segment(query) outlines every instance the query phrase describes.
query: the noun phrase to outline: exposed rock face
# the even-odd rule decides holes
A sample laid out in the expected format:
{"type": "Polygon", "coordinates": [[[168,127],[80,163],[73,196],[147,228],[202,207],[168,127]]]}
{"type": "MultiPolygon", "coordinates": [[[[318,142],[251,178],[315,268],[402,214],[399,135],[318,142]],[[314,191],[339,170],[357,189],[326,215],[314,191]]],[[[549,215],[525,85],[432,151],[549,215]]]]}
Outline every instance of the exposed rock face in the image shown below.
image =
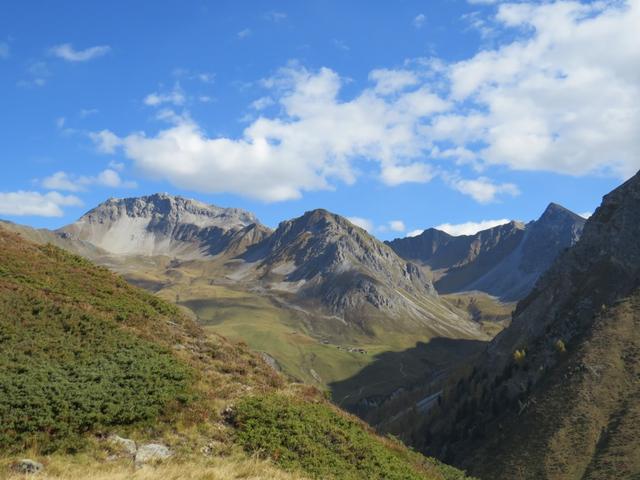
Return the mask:
{"type": "Polygon", "coordinates": [[[631,293],[640,285],[640,176],[636,176],[606,196],[601,205],[585,225],[581,240],[572,248],[559,257],[550,269],[543,275],[530,295],[518,304],[512,327],[503,332],[493,343],[491,350],[498,353],[504,344],[507,349],[512,345],[523,343],[542,334],[548,325],[553,324],[555,329],[566,322],[567,328],[562,333],[563,338],[569,339],[580,331],[581,324],[590,325],[595,311],[631,293]]]}
{"type": "Polygon", "coordinates": [[[525,225],[520,222],[510,222],[510,223],[485,230],[474,235],[453,236],[434,228],[427,229],[421,234],[415,237],[408,237],[387,242],[400,256],[411,260],[418,261],[430,266],[434,270],[460,268],[471,264],[480,258],[485,262],[484,257],[488,256],[493,257],[494,264],[501,260],[513,250],[521,240],[524,234],[525,225]]]}
{"type": "Polygon", "coordinates": [[[75,223],[63,228],[58,232],[74,238],[84,240],[113,254],[124,255],[169,255],[181,258],[193,258],[215,255],[225,250],[230,243],[245,244],[258,240],[268,233],[268,229],[260,224],[254,215],[244,210],[232,208],[222,208],[183,198],[164,194],[156,194],[145,197],[120,199],[110,199],[87,213],[75,223]],[[251,226],[250,237],[242,240],[241,232],[251,226]]]}
{"type": "MultiPolygon", "coordinates": [[[[640,474],[640,437],[636,434],[640,426],[640,249],[640,178],[640,173],[603,198],[602,204],[587,222],[579,242],[559,256],[548,271],[541,276],[533,291],[519,303],[511,325],[494,339],[477,363],[472,376],[459,379],[457,393],[452,392],[444,409],[429,427],[431,432],[430,448],[474,470],[483,478],[563,479],[634,478],[640,474]],[[480,397],[468,392],[484,392],[480,397]]],[[[542,230],[534,233],[542,237],[550,232],[542,230]]]]}
{"type": "Polygon", "coordinates": [[[419,236],[394,240],[388,244],[404,258],[420,262],[433,269],[436,280],[435,285],[439,292],[446,293],[477,290],[486,292],[505,301],[514,301],[522,298],[529,293],[542,273],[550,266],[560,252],[576,243],[580,237],[585,219],[552,202],[538,220],[527,224],[512,222],[489,229],[470,236],[452,236],[435,229],[427,229],[419,236]]]}
{"type": "Polygon", "coordinates": [[[466,322],[442,305],[429,278],[421,267],[402,259],[390,248],[344,218],[324,210],[313,210],[298,218],[281,223],[272,235],[250,249],[245,256],[248,261],[257,263],[261,278],[281,289],[294,293],[298,299],[318,302],[333,314],[359,317],[364,313],[361,309],[371,307],[390,315],[425,320],[444,314],[453,325],[458,321],[457,329],[473,329],[470,323],[466,322]]]}

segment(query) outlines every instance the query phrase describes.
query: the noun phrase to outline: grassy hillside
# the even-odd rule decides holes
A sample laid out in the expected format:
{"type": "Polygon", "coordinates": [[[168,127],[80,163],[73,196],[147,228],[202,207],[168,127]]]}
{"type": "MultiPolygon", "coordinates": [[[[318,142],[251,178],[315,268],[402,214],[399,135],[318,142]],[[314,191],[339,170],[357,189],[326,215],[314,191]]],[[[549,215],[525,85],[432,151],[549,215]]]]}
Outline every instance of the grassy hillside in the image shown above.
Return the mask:
{"type": "Polygon", "coordinates": [[[516,306],[516,302],[502,302],[498,299],[483,292],[473,291],[443,295],[441,296],[455,306],[466,310],[474,321],[478,322],[489,336],[493,337],[510,324],[512,314],[516,306]]]}
{"type": "Polygon", "coordinates": [[[398,443],[379,438],[358,421],[334,408],[314,388],[290,384],[245,347],[205,333],[176,307],[129,284],[116,275],[50,245],[36,245],[0,229],[0,414],[0,465],[9,465],[13,459],[27,455],[43,460],[48,478],[92,478],[93,474],[76,472],[95,472],[94,478],[126,478],[122,472],[131,471],[131,460],[120,456],[108,464],[114,449],[103,440],[110,431],[138,440],[163,442],[177,452],[171,462],[152,471],[144,469],[129,478],[172,478],[172,465],[185,465],[182,478],[279,478],[269,473],[277,468],[291,472],[291,477],[281,474],[281,478],[418,478],[432,479],[463,478],[461,473],[408,451],[398,443]],[[356,457],[365,470],[352,471],[344,477],[346,467],[356,457]],[[263,459],[248,460],[251,454],[263,459]],[[215,476],[226,469],[227,476],[215,476]]]}
{"type": "MultiPolygon", "coordinates": [[[[439,364],[460,360],[460,350],[441,348],[434,354],[419,346],[443,335],[425,324],[407,319],[389,319],[373,308],[367,311],[372,327],[366,332],[355,322],[346,322],[337,316],[323,313],[322,308],[297,304],[288,292],[260,289],[252,282],[232,279],[241,269],[236,263],[217,259],[206,261],[174,261],[160,257],[149,258],[131,257],[124,266],[116,263],[108,266],[122,273],[134,283],[153,290],[164,300],[189,308],[206,331],[247,343],[252,350],[267,353],[276,360],[282,371],[296,380],[330,391],[334,402],[347,406],[353,405],[365,397],[386,397],[401,388],[422,380],[427,369],[440,368],[439,364]]],[[[439,319],[436,323],[441,324],[455,312],[468,316],[466,303],[459,308],[452,302],[434,301],[430,298],[412,299],[439,319]]],[[[481,307],[491,309],[489,296],[481,307]]],[[[489,339],[489,335],[480,335],[484,341],[489,339]]],[[[452,330],[449,335],[456,337],[456,331],[452,330]]]]}

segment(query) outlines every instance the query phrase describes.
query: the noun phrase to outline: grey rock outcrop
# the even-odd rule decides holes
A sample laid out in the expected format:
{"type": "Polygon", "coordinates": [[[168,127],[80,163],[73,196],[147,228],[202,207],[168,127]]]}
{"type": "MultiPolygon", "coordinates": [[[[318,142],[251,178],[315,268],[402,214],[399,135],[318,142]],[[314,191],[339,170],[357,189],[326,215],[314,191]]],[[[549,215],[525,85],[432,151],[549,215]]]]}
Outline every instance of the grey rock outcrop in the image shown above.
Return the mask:
{"type": "Polygon", "coordinates": [[[117,446],[123,450],[128,454],[132,456],[136,456],[137,448],[135,441],[125,438],[119,436],[114,434],[109,436],[108,441],[113,444],[117,446]]]}
{"type": "Polygon", "coordinates": [[[166,446],[167,445],[151,443],[152,444],[146,444],[139,446],[135,455],[135,461],[136,465],[141,465],[152,462],[163,460],[173,456],[173,451],[166,446]]]}

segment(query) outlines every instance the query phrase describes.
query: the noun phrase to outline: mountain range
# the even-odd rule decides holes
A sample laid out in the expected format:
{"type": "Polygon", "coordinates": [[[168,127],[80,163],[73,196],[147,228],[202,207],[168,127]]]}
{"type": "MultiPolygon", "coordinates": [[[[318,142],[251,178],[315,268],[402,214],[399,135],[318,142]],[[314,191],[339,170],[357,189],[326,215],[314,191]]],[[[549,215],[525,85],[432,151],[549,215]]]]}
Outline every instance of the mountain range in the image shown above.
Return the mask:
{"type": "Polygon", "coordinates": [[[392,249],[346,219],[321,209],[308,212],[298,218],[283,222],[273,231],[262,225],[253,214],[238,209],[222,208],[179,197],[157,194],[152,196],[116,200],[110,199],[82,216],[78,221],[57,231],[58,236],[75,243],[86,242],[114,257],[169,257],[176,262],[210,260],[224,266],[227,279],[293,298],[298,304],[309,305],[354,324],[372,333],[363,320],[371,311],[380,312],[382,316],[405,319],[423,323],[435,331],[444,334],[461,330],[471,335],[479,334],[477,327],[461,318],[454,308],[441,303],[427,272],[419,266],[396,255],[392,249]]]}
{"type": "MultiPolygon", "coordinates": [[[[75,270],[55,246],[31,246],[30,242],[56,245],[120,273],[131,282],[183,307],[180,322],[201,337],[220,334],[249,343],[273,369],[282,370],[289,379],[331,389],[333,400],[345,409],[355,411],[382,432],[395,434],[418,450],[467,469],[482,478],[563,479],[635,478],[640,472],[637,438],[640,390],[640,316],[640,244],[640,173],[608,195],[589,221],[552,202],[537,220],[526,223],[514,221],[472,235],[456,236],[431,228],[416,236],[383,243],[345,218],[318,208],[270,229],[247,211],[222,208],[164,194],[128,199],[110,199],[58,231],[38,230],[2,221],[5,252],[0,278],[27,278],[26,265],[21,252],[40,258],[39,247],[65,263],[63,280],[75,270]],[[512,319],[490,331],[480,319],[507,317],[518,300],[512,319]]],[[[186,381],[181,369],[159,358],[169,376],[186,381]]],[[[38,277],[37,284],[52,282],[38,277]]]]}
{"type": "MultiPolygon", "coordinates": [[[[239,209],[223,208],[168,194],[157,194],[144,197],[108,200],[83,215],[77,222],[52,232],[8,224],[4,225],[35,241],[51,242],[119,272],[133,283],[156,292],[159,296],[187,307],[202,324],[213,331],[248,341],[250,346],[262,352],[289,375],[324,388],[332,385],[334,399],[350,409],[366,399],[387,397],[451,363],[461,362],[506,323],[479,322],[485,308],[500,318],[507,318],[513,306],[477,292],[494,277],[517,263],[518,269],[507,272],[505,301],[527,290],[551,257],[578,238],[583,222],[581,217],[552,204],[539,220],[525,225],[515,221],[471,236],[454,237],[433,229],[426,230],[421,236],[383,243],[345,218],[320,208],[279,224],[275,231],[261,224],[252,213],[239,209]],[[390,363],[379,360],[385,351],[410,351],[415,346],[438,338],[470,341],[463,350],[456,344],[418,349],[420,353],[399,357],[390,363]],[[474,291],[473,296],[463,300],[440,293],[474,291]],[[399,377],[392,372],[398,368],[405,372],[399,377]],[[367,367],[362,379],[355,374],[367,367]],[[351,376],[358,381],[343,382],[351,376]]],[[[490,295],[500,294],[493,289],[486,288],[490,295]]]]}
{"type": "Polygon", "coordinates": [[[269,234],[269,229],[263,226],[254,215],[244,210],[232,208],[221,208],[194,200],[163,194],[156,194],[147,197],[120,199],[110,199],[83,215],[77,222],[62,228],[57,232],[67,237],[88,242],[112,254],[119,255],[166,255],[178,258],[199,258],[216,255],[241,242],[243,237],[250,235],[253,242],[269,234]]]}
{"type": "Polygon", "coordinates": [[[517,301],[529,293],[542,273],[548,269],[559,253],[575,244],[579,239],[585,223],[585,219],[561,206],[551,203],[538,220],[525,224],[515,221],[479,232],[474,235],[453,236],[433,228],[427,229],[417,236],[393,240],[387,243],[402,257],[429,267],[433,271],[436,289],[442,293],[479,290],[499,298],[503,301],[517,301]]]}

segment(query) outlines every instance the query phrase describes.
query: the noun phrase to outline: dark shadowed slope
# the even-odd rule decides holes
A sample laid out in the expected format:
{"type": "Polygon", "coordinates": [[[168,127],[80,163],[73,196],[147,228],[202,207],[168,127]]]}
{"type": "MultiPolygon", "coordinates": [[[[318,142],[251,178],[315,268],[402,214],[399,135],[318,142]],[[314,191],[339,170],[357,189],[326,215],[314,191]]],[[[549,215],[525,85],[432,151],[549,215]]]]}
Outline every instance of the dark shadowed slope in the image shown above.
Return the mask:
{"type": "Polygon", "coordinates": [[[443,394],[443,408],[432,412],[433,418],[421,430],[420,447],[470,467],[484,478],[573,479],[639,478],[640,472],[640,356],[640,174],[604,197],[603,203],[588,221],[580,241],[560,256],[546,274],[542,276],[531,294],[518,305],[512,324],[493,341],[474,369],[467,372],[454,387],[443,394]]]}

